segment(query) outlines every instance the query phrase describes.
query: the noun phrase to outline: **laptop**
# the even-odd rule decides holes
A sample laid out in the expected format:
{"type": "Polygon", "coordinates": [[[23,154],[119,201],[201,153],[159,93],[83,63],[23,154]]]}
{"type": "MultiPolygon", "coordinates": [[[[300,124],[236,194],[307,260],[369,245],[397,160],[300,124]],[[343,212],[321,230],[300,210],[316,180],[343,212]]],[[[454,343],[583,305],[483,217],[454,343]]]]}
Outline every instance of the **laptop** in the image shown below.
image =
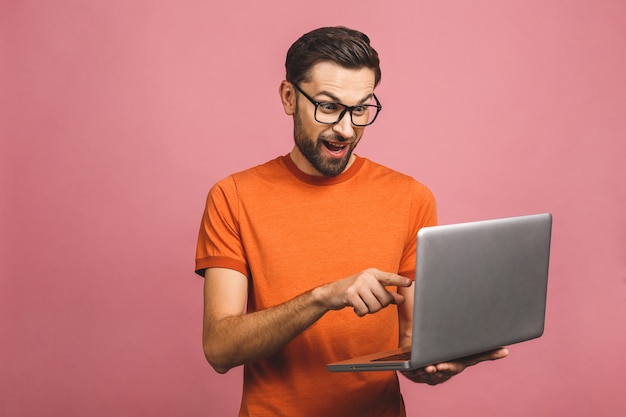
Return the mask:
{"type": "Polygon", "coordinates": [[[548,272],[552,223],[552,215],[548,213],[538,214],[422,228],[418,233],[412,339],[411,346],[328,364],[327,369],[334,372],[391,370],[410,370],[441,362],[452,360],[540,337],[544,331],[548,272]]]}

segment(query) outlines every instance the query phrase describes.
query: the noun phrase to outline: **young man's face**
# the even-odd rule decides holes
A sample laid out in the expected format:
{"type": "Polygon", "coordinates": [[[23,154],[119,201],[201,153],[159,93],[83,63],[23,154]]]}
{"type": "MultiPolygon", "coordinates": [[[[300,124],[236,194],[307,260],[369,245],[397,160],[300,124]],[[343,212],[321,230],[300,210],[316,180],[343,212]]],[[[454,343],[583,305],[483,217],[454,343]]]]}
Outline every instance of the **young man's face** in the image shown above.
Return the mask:
{"type": "MultiPolygon", "coordinates": [[[[311,175],[335,176],[341,174],[354,160],[352,153],[362,136],[365,128],[353,125],[348,111],[339,122],[332,124],[322,124],[314,119],[315,105],[301,94],[296,92],[294,87],[295,100],[294,117],[294,136],[295,146],[291,153],[292,158],[298,167],[304,172],[311,175]]],[[[330,62],[317,63],[312,69],[310,79],[298,85],[302,90],[317,102],[336,102],[351,106],[371,104],[375,85],[375,75],[373,70],[366,68],[356,70],[345,68],[330,62]]]]}

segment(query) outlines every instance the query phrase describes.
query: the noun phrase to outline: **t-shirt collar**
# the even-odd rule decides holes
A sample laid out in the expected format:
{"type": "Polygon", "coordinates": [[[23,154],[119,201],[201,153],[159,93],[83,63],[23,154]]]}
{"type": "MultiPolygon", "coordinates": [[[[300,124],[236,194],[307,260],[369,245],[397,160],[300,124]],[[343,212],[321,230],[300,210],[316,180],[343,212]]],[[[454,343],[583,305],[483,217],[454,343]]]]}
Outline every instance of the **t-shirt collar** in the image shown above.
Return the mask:
{"type": "Polygon", "coordinates": [[[317,176],[307,174],[303,172],[297,167],[288,154],[282,157],[282,160],[286,167],[296,178],[305,183],[312,185],[322,186],[338,184],[346,181],[353,177],[361,168],[365,160],[357,155],[355,154],[355,160],[345,171],[335,177],[317,176]]]}

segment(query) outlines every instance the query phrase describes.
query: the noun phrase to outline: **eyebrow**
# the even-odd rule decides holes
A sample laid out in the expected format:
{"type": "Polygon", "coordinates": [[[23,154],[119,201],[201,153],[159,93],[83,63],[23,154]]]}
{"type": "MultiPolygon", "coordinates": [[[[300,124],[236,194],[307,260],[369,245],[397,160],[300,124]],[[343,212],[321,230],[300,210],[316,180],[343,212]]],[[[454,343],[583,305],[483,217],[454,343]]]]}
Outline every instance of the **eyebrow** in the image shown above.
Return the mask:
{"type": "MultiPolygon", "coordinates": [[[[325,95],[335,102],[336,102],[345,106],[348,106],[344,104],[343,104],[340,99],[333,94],[325,90],[323,90],[318,93],[314,96],[323,95],[325,95]]],[[[373,97],[373,93],[371,93],[360,101],[358,104],[362,104],[369,100],[373,97]]]]}

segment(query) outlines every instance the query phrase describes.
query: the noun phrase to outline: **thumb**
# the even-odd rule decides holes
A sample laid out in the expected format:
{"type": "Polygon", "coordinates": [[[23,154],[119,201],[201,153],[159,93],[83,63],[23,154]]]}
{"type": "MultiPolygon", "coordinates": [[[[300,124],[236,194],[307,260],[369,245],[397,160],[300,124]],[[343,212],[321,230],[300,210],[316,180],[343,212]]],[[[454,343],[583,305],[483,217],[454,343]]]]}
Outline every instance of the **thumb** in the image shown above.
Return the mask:
{"type": "Polygon", "coordinates": [[[393,299],[392,304],[394,304],[399,305],[404,303],[405,301],[405,297],[402,295],[394,291],[390,291],[392,292],[388,292],[392,295],[393,299]]]}

